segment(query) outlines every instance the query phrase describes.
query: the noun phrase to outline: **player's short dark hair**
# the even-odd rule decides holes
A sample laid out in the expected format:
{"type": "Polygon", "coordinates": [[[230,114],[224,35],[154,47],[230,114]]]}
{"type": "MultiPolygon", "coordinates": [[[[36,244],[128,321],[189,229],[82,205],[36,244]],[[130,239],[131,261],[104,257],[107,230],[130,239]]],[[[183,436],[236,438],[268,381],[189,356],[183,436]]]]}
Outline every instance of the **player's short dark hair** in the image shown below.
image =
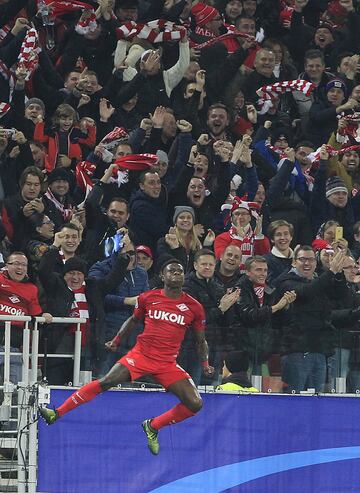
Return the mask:
{"type": "Polygon", "coordinates": [[[180,260],[174,257],[169,257],[161,263],[160,268],[160,273],[163,273],[164,269],[170,264],[172,264],[174,263],[182,265],[183,269],[184,269],[182,262],[178,261],[180,260]]]}

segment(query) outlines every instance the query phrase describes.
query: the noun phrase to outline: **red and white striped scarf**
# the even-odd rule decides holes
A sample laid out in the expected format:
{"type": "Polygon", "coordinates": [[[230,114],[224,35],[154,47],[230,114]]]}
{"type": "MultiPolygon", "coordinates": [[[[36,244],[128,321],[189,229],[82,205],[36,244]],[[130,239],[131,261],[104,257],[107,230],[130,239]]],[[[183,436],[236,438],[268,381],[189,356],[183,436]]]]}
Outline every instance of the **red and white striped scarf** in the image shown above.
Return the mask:
{"type": "Polygon", "coordinates": [[[0,103],[0,119],[7,114],[11,107],[9,103],[1,102],[0,103]]]}
{"type": "Polygon", "coordinates": [[[41,47],[39,45],[38,34],[36,30],[32,28],[28,30],[22,43],[18,59],[18,66],[24,66],[28,73],[28,74],[25,80],[29,80],[33,72],[36,68],[38,63],[38,56],[41,51],[41,47]]]}
{"type": "Polygon", "coordinates": [[[346,114],[343,112],[336,116],[338,117],[336,118],[346,120],[347,124],[344,128],[338,129],[336,136],[336,140],[343,145],[348,143],[350,141],[354,141],[359,142],[360,140],[359,132],[360,116],[360,112],[355,111],[350,114],[346,114]]]}
{"type": "Polygon", "coordinates": [[[267,113],[269,109],[273,106],[272,100],[284,93],[288,92],[301,91],[304,95],[309,96],[311,92],[315,89],[315,85],[307,80],[297,79],[293,80],[279,82],[272,84],[261,86],[256,92],[259,97],[258,104],[261,109],[259,113],[263,114],[267,113]]]}
{"type": "MultiPolygon", "coordinates": [[[[89,308],[86,296],[85,289],[85,281],[79,290],[71,290],[74,294],[74,300],[71,306],[69,317],[72,318],[86,318],[86,324],[81,324],[80,328],[82,335],[81,345],[83,346],[86,344],[87,336],[89,328],[89,308]]],[[[77,328],[77,324],[71,324],[69,327],[69,331],[73,333],[77,328]]]]}
{"type": "MultiPolygon", "coordinates": [[[[344,154],[344,153],[349,152],[355,150],[357,151],[360,150],[360,145],[356,145],[345,147],[341,149],[338,150],[329,145],[326,145],[326,149],[329,154],[329,157],[332,157],[344,154]]],[[[320,161],[320,152],[321,148],[320,146],[317,150],[307,156],[311,163],[317,162],[320,161]]]]}
{"type": "Polygon", "coordinates": [[[9,25],[5,25],[0,28],[0,41],[4,41],[2,40],[7,36],[11,29],[9,25]]]}
{"type": "Polygon", "coordinates": [[[75,27],[75,30],[78,34],[83,35],[94,32],[96,30],[98,23],[97,25],[96,15],[94,10],[92,10],[90,16],[86,19],[81,20],[81,17],[75,27]]]}
{"type": "Polygon", "coordinates": [[[117,146],[121,140],[122,139],[130,137],[123,127],[115,127],[112,131],[107,134],[100,142],[106,149],[110,150],[117,146]]]}
{"type": "Polygon", "coordinates": [[[181,40],[186,34],[186,28],[183,27],[179,28],[172,22],[161,19],[148,22],[149,23],[136,23],[133,21],[126,22],[116,29],[117,39],[124,39],[128,41],[132,41],[136,37],[147,40],[151,43],[159,43],[174,40],[181,40]]]}
{"type": "Polygon", "coordinates": [[[81,161],[76,165],[75,174],[77,186],[84,191],[86,196],[92,190],[93,186],[92,177],[95,171],[97,166],[93,163],[89,161],[81,161]]]}
{"type": "Polygon", "coordinates": [[[71,220],[73,214],[73,210],[70,208],[68,208],[57,199],[49,188],[48,188],[44,195],[55,205],[56,209],[60,211],[65,222],[70,221],[70,218],[71,220]]]}

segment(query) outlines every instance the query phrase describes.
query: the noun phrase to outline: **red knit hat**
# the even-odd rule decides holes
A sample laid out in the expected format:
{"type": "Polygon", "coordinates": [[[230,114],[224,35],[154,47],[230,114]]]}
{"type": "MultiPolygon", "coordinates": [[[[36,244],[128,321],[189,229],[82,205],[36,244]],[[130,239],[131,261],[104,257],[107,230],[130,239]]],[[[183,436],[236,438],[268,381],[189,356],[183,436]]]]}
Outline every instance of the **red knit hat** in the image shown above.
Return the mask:
{"type": "Polygon", "coordinates": [[[334,251],[333,247],[325,240],[320,238],[317,238],[313,240],[311,245],[314,250],[316,251],[320,251],[325,249],[334,251]]]}
{"type": "Polygon", "coordinates": [[[197,3],[191,10],[191,12],[195,19],[196,24],[200,27],[204,26],[206,24],[216,17],[216,16],[220,16],[219,11],[216,9],[210,6],[203,3],[197,3]]]}

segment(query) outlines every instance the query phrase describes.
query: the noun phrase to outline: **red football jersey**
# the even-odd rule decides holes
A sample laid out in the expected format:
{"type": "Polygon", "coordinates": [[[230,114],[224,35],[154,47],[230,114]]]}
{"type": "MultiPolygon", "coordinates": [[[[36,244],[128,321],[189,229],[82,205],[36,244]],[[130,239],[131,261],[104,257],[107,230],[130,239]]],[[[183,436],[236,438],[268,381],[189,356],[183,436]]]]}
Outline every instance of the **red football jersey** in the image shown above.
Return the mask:
{"type": "Polygon", "coordinates": [[[201,304],[184,291],[179,298],[175,299],[165,296],[163,289],[157,289],[140,294],[138,299],[138,303],[134,311],[134,316],[140,320],[144,320],[144,332],[138,336],[136,345],[148,357],[165,361],[174,361],[178,354],[179,350],[187,329],[191,326],[194,330],[205,331],[205,313],[201,304]]]}
{"type": "MultiPolygon", "coordinates": [[[[39,316],[42,312],[38,299],[38,289],[32,282],[20,282],[12,280],[4,273],[0,273],[0,314],[3,315],[26,316],[39,316]]],[[[13,324],[22,326],[24,322],[13,322],[13,324]]]]}

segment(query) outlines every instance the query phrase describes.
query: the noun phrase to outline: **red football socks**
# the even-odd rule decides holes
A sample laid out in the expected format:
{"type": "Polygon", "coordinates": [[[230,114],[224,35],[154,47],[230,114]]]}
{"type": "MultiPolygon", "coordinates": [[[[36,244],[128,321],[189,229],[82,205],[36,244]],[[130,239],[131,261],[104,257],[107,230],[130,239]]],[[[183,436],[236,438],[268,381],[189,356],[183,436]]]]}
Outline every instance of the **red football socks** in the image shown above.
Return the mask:
{"type": "Polygon", "coordinates": [[[183,404],[180,403],[168,411],[159,416],[152,419],[151,422],[151,427],[156,430],[160,430],[162,427],[180,422],[186,419],[195,415],[195,413],[188,408],[183,404]]]}
{"type": "Polygon", "coordinates": [[[57,410],[60,417],[72,410],[85,403],[90,401],[103,391],[102,390],[99,380],[95,380],[85,385],[71,395],[57,410]]]}

